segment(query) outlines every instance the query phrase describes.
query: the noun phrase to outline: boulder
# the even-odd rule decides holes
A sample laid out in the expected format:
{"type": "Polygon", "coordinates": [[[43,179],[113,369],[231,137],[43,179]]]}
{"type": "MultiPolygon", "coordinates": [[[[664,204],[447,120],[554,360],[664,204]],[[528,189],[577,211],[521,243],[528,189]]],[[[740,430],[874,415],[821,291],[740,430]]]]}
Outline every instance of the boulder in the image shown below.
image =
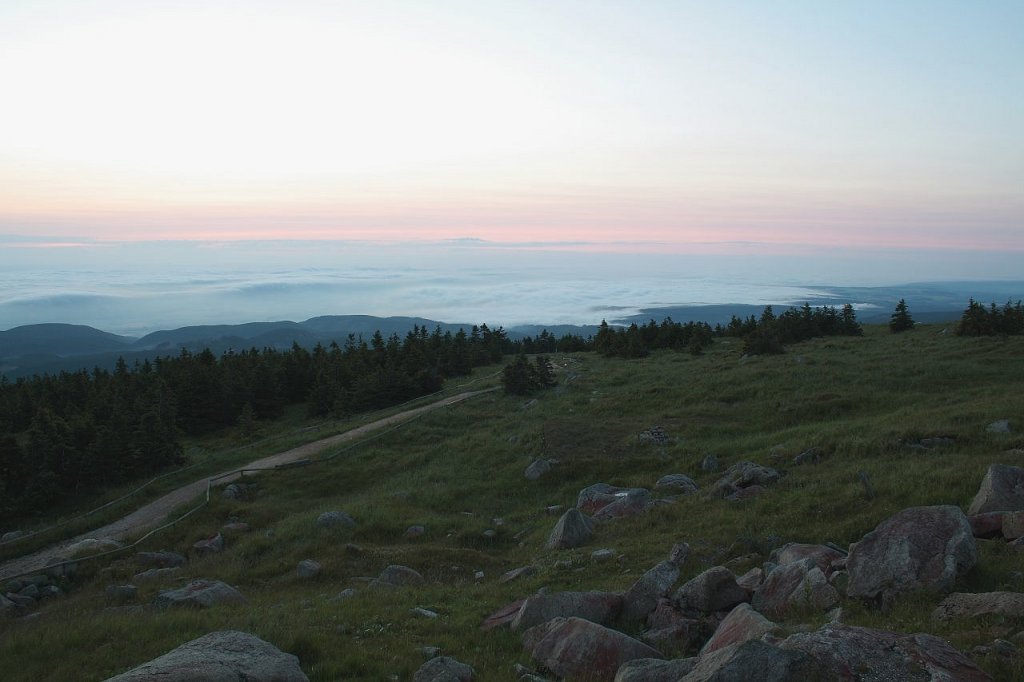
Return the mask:
{"type": "Polygon", "coordinates": [[[510,570],[501,575],[498,580],[499,583],[507,583],[522,577],[527,577],[537,573],[537,569],[535,566],[529,565],[510,570]]]}
{"type": "Polygon", "coordinates": [[[439,656],[429,660],[420,667],[413,676],[413,682],[473,682],[475,673],[473,668],[452,658],[444,656],[439,656]]]}
{"type": "Polygon", "coordinates": [[[539,594],[526,598],[511,625],[512,630],[526,629],[558,617],[575,617],[602,624],[608,623],[615,619],[622,609],[623,599],[621,595],[607,592],[592,591],[588,592],[562,592],[539,594]]]}
{"type": "Polygon", "coordinates": [[[404,533],[404,537],[408,539],[416,539],[421,537],[425,534],[426,530],[423,525],[413,525],[408,527],[404,533]]]}
{"type": "Polygon", "coordinates": [[[181,574],[181,567],[168,567],[166,568],[152,568],[134,575],[132,579],[135,582],[141,583],[156,582],[173,578],[181,574]]]}
{"type": "Polygon", "coordinates": [[[699,487],[695,481],[686,475],[680,474],[669,474],[659,479],[655,485],[655,490],[675,495],[687,495],[692,494],[698,491],[699,487]]]}
{"type": "Polygon", "coordinates": [[[669,553],[667,560],[680,568],[684,565],[689,555],[690,548],[688,543],[684,542],[674,544],[669,553]]]}
{"type": "Polygon", "coordinates": [[[979,490],[968,509],[968,514],[973,515],[998,511],[1017,511],[1024,510],[1024,468],[1001,464],[991,464],[981,483],[979,490]]]}
{"type": "Polygon", "coordinates": [[[545,545],[545,549],[568,549],[578,547],[586,543],[592,538],[594,530],[594,523],[590,518],[575,508],[570,508],[559,520],[554,527],[545,545]]]}
{"type": "Polygon", "coordinates": [[[153,680],[164,682],[237,682],[242,679],[251,682],[308,682],[308,678],[301,670],[296,656],[282,652],[271,644],[251,634],[237,631],[217,631],[188,642],[162,656],[120,675],[111,678],[106,682],[149,682],[153,680]]]}
{"type": "Polygon", "coordinates": [[[738,586],[733,573],[724,567],[718,566],[705,571],[688,581],[676,591],[674,597],[684,609],[692,609],[706,613],[731,609],[739,603],[750,601],[750,593],[738,586]]]}
{"type": "Polygon", "coordinates": [[[76,542],[64,548],[59,552],[59,556],[64,559],[75,559],[117,550],[123,548],[123,544],[114,540],[102,538],[87,538],[76,542]]]}
{"type": "Polygon", "coordinates": [[[647,511],[655,504],[651,499],[649,490],[637,488],[616,494],[616,499],[605,505],[595,512],[593,518],[598,521],[607,521],[639,515],[647,511]]]}
{"type": "Polygon", "coordinates": [[[251,528],[249,524],[244,522],[231,522],[221,526],[221,532],[228,534],[241,534],[249,532],[251,528]]]}
{"type": "Polygon", "coordinates": [[[664,658],[659,652],[649,646],[622,633],[580,618],[557,618],[529,629],[522,635],[524,647],[535,662],[561,678],[587,680],[593,682],[612,682],[618,669],[626,662],[639,658],[664,658]]]}
{"type": "Polygon", "coordinates": [[[972,661],[941,639],[927,634],[903,635],[885,631],[834,623],[826,625],[817,631],[792,635],[778,645],[783,649],[808,653],[823,665],[828,680],[851,679],[852,671],[856,671],[856,680],[885,680],[889,682],[915,682],[931,680],[955,680],[959,682],[980,682],[992,679],[978,668],[972,661]]]}
{"type": "Polygon", "coordinates": [[[222,497],[228,499],[243,500],[251,497],[255,490],[256,484],[229,483],[222,492],[222,497]]]}
{"type": "Polygon", "coordinates": [[[708,472],[713,472],[717,471],[719,467],[719,463],[716,455],[712,454],[706,454],[702,460],[701,465],[701,470],[708,472]]]}
{"type": "Polygon", "coordinates": [[[0,616],[15,616],[20,615],[25,608],[20,605],[0,593],[0,616]]]}
{"type": "Polygon", "coordinates": [[[667,650],[688,651],[698,648],[708,637],[714,626],[709,626],[703,619],[692,617],[678,608],[672,600],[662,599],[647,618],[647,630],[641,635],[643,641],[667,650]]]}
{"type": "Polygon", "coordinates": [[[860,540],[852,549],[847,561],[849,580],[847,594],[851,597],[887,602],[903,593],[920,590],[939,592],[951,590],[957,578],[974,566],[978,553],[969,522],[961,509],[955,505],[907,508],[885,520],[860,540]]]}
{"type": "Polygon", "coordinates": [[[192,547],[200,557],[221,552],[224,547],[224,540],[222,535],[219,533],[211,537],[195,542],[192,547]]]}
{"type": "Polygon", "coordinates": [[[1002,528],[1003,518],[1006,512],[988,512],[969,516],[968,518],[974,537],[982,539],[988,539],[998,537],[1002,535],[1002,528]]]}
{"type": "Polygon", "coordinates": [[[649,570],[635,582],[623,597],[623,616],[628,620],[634,621],[645,619],[649,613],[657,607],[659,599],[667,596],[678,579],[680,571],[679,565],[666,559],[649,570]]]}
{"type": "Polygon", "coordinates": [[[770,617],[781,618],[794,609],[810,608],[819,611],[827,610],[839,602],[839,594],[829,583],[825,575],[815,562],[815,558],[809,558],[779,566],[771,571],[753,595],[751,603],[756,610],[770,617]]]}
{"type": "Polygon", "coordinates": [[[594,515],[608,505],[619,501],[625,497],[649,495],[649,491],[641,488],[624,488],[602,483],[597,483],[581,490],[578,496],[576,508],[587,514],[594,515]]]}
{"type": "Polygon", "coordinates": [[[418,572],[411,568],[399,565],[390,565],[385,568],[373,582],[374,586],[394,587],[423,585],[425,581],[422,575],[418,572]]]}
{"type": "Polygon", "coordinates": [[[1001,530],[1002,536],[1008,540],[1015,540],[1024,536],[1024,511],[1014,511],[1012,512],[1006,512],[1002,519],[1001,530]]]}
{"type": "Polygon", "coordinates": [[[352,528],[356,525],[354,520],[347,514],[341,511],[329,511],[320,514],[315,521],[315,526],[319,528],[352,528]]]}
{"type": "Polygon", "coordinates": [[[184,565],[186,561],[186,557],[180,553],[164,550],[154,552],[147,551],[135,553],[134,561],[139,565],[157,568],[179,567],[184,565]]]}
{"type": "Polygon", "coordinates": [[[1013,619],[1024,619],[1024,593],[1014,592],[989,592],[987,593],[955,593],[950,595],[940,603],[933,613],[933,617],[942,621],[964,618],[976,618],[988,616],[997,616],[1013,619]]]}
{"type": "Polygon", "coordinates": [[[749,461],[743,461],[730,466],[720,479],[713,485],[708,494],[711,497],[726,497],[746,488],[756,485],[761,486],[771,485],[780,478],[779,472],[772,468],[763,466],[749,461]]]}
{"type": "Polygon", "coordinates": [[[719,625],[710,639],[705,643],[700,653],[704,655],[732,645],[758,639],[777,628],[777,624],[769,620],[752,608],[750,604],[742,603],[734,608],[719,625]]]}
{"type": "Polygon", "coordinates": [[[320,563],[310,559],[306,559],[299,562],[296,569],[296,576],[301,579],[309,579],[317,577],[322,572],[322,567],[320,563]]]}
{"type": "Polygon", "coordinates": [[[782,547],[772,552],[769,560],[778,565],[784,565],[801,561],[807,559],[812,559],[826,576],[832,572],[832,563],[845,558],[844,554],[832,548],[822,545],[798,543],[788,543],[782,547]]]}
{"type": "Polygon", "coordinates": [[[0,538],[0,543],[6,543],[11,542],[20,538],[26,534],[20,530],[15,530],[4,533],[0,538]]]}
{"type": "Polygon", "coordinates": [[[1005,419],[997,420],[987,425],[985,430],[989,433],[1011,433],[1011,428],[1009,420],[1005,419]]]}
{"type": "Polygon", "coordinates": [[[828,680],[853,679],[848,677],[828,678],[824,676],[821,664],[808,654],[799,651],[782,649],[758,640],[752,640],[728,646],[701,656],[693,670],[679,682],[747,682],[754,680],[761,682],[824,682],[828,680]]]}
{"type": "Polygon", "coordinates": [[[524,477],[529,480],[536,480],[551,470],[551,465],[548,459],[536,459],[524,470],[524,477]]]}
{"type": "Polygon", "coordinates": [[[526,597],[510,603],[485,618],[480,627],[481,630],[487,631],[503,627],[510,627],[512,622],[514,621],[526,600],[526,597]]]}
{"type": "Polygon", "coordinates": [[[161,608],[207,608],[220,604],[228,604],[245,603],[246,599],[234,588],[220,581],[205,579],[198,579],[179,589],[160,592],[154,600],[154,606],[161,608]]]}
{"type": "Polygon", "coordinates": [[[685,675],[692,671],[697,662],[697,658],[666,660],[641,658],[629,661],[620,667],[615,676],[614,682],[677,682],[685,675]]]}
{"type": "Polygon", "coordinates": [[[759,567],[754,567],[742,575],[736,578],[737,584],[745,590],[752,593],[763,583],[765,575],[763,569],[759,567]]]}

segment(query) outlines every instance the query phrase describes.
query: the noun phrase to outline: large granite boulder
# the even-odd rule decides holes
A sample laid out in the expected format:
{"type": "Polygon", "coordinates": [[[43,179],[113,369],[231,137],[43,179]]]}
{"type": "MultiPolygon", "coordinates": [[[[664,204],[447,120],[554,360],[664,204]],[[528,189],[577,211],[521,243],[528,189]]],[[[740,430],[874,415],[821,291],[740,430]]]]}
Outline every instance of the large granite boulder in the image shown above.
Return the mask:
{"type": "Polygon", "coordinates": [[[597,682],[612,682],[618,669],[626,662],[640,658],[664,658],[659,652],[649,646],[622,633],[583,619],[575,618],[557,618],[529,629],[523,635],[523,645],[536,663],[559,677],[597,682]]]}
{"type": "Polygon", "coordinates": [[[752,608],[750,604],[742,603],[734,608],[719,625],[712,636],[705,644],[701,650],[701,655],[707,654],[732,645],[758,639],[777,628],[777,624],[769,620],[752,608]]]}
{"type": "Polygon", "coordinates": [[[655,491],[666,493],[673,495],[689,495],[698,491],[700,486],[691,478],[683,474],[669,474],[660,478],[655,485],[655,491]]]}
{"type": "Polygon", "coordinates": [[[160,592],[152,604],[159,608],[207,608],[220,604],[230,604],[245,603],[246,599],[234,588],[220,581],[204,579],[198,579],[179,589],[160,592]]]}
{"type": "Polygon", "coordinates": [[[718,566],[705,571],[688,581],[677,590],[674,596],[682,608],[695,610],[706,613],[731,609],[738,604],[750,600],[750,593],[739,586],[733,573],[726,568],[718,566]]]}
{"type": "Polygon", "coordinates": [[[975,515],[987,512],[1024,510],[1024,468],[1002,464],[991,464],[980,485],[979,490],[968,509],[968,515],[975,515]]]}
{"type": "Polygon", "coordinates": [[[768,574],[764,581],[753,594],[751,603],[756,610],[770,617],[781,618],[793,609],[810,609],[822,611],[832,607],[839,601],[839,594],[829,583],[825,574],[812,557],[778,566],[768,574]]]}
{"type": "Polygon", "coordinates": [[[824,665],[828,680],[885,680],[889,682],[922,682],[930,680],[947,680],[959,682],[980,682],[992,679],[969,659],[943,640],[928,634],[903,635],[885,631],[840,624],[829,624],[816,631],[792,635],[778,645],[784,649],[805,652],[824,665]]]}
{"type": "Polygon", "coordinates": [[[956,579],[975,565],[978,554],[970,524],[960,508],[953,506],[934,506],[904,509],[881,523],[854,546],[847,560],[849,579],[847,594],[851,597],[887,602],[904,593],[921,590],[939,592],[952,590],[956,579]]]}
{"type": "Polygon", "coordinates": [[[607,624],[616,618],[622,609],[623,599],[621,595],[607,592],[591,591],[589,592],[562,592],[539,594],[526,598],[510,625],[513,630],[526,629],[543,623],[557,617],[575,617],[601,624],[607,624]]]}
{"type": "Polygon", "coordinates": [[[587,514],[594,515],[608,505],[621,502],[625,498],[649,495],[649,491],[642,488],[625,488],[602,483],[597,483],[581,490],[578,496],[576,508],[587,514]]]}
{"type": "Polygon", "coordinates": [[[813,559],[815,563],[827,577],[832,572],[832,563],[845,557],[845,555],[835,549],[822,545],[799,543],[789,543],[772,552],[769,560],[777,565],[784,565],[809,559],[813,559]]]}
{"type": "Polygon", "coordinates": [[[593,537],[594,529],[594,524],[591,519],[576,508],[570,508],[559,520],[553,528],[545,545],[545,549],[571,549],[587,543],[593,537]]]}
{"type": "Polygon", "coordinates": [[[296,656],[282,652],[271,644],[251,634],[235,631],[219,631],[208,634],[184,644],[166,654],[110,679],[106,682],[151,682],[155,680],[162,682],[237,682],[242,679],[251,682],[308,682],[308,678],[301,670],[296,656]]]}
{"type": "Polygon", "coordinates": [[[649,570],[635,582],[623,597],[623,616],[627,619],[632,621],[645,619],[647,615],[657,607],[659,599],[668,595],[678,579],[681,570],[675,561],[667,560],[661,562],[649,570]]]}

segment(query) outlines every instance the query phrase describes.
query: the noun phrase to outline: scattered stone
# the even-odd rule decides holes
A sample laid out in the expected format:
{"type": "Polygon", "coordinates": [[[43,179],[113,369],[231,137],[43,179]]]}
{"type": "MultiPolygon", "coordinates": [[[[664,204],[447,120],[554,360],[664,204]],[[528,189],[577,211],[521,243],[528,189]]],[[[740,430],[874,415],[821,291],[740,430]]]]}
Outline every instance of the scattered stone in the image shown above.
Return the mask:
{"type": "Polygon", "coordinates": [[[942,601],[933,613],[933,618],[945,621],[962,618],[977,618],[987,616],[999,616],[1012,619],[1019,619],[1024,618],[1024,593],[1016,592],[990,592],[986,593],[955,593],[950,595],[942,601]]]}
{"type": "Polygon", "coordinates": [[[937,447],[947,447],[955,444],[955,439],[948,437],[939,436],[935,437],[922,438],[919,442],[919,445],[925,449],[929,449],[937,447]]]}
{"type": "Polygon", "coordinates": [[[164,550],[154,552],[145,551],[136,553],[134,560],[137,564],[158,568],[179,567],[184,565],[186,561],[186,557],[180,553],[164,550]]]}
{"type": "Polygon", "coordinates": [[[817,631],[793,634],[778,645],[783,649],[806,652],[824,666],[826,674],[817,679],[850,679],[850,672],[855,670],[858,680],[885,680],[889,682],[917,682],[923,680],[955,680],[959,682],[989,682],[991,678],[966,657],[943,640],[928,634],[903,635],[884,631],[836,623],[826,625],[817,631]]]}
{"type": "Polygon", "coordinates": [[[792,461],[795,466],[816,463],[820,462],[824,457],[824,452],[819,448],[813,447],[795,456],[792,461]]]}
{"type": "Polygon", "coordinates": [[[752,602],[754,609],[770,617],[783,618],[791,609],[809,608],[819,611],[824,611],[836,605],[839,600],[839,594],[829,583],[824,573],[815,562],[814,558],[809,558],[799,561],[780,565],[767,576],[764,582],[753,595],[752,602]]]}
{"type": "Polygon", "coordinates": [[[712,636],[701,649],[701,656],[737,643],[759,639],[765,634],[771,632],[777,628],[777,624],[767,619],[747,603],[742,603],[734,607],[720,624],[712,636]]]}
{"type": "Polygon", "coordinates": [[[10,592],[17,593],[24,587],[25,583],[17,579],[13,579],[6,583],[6,584],[2,590],[0,590],[0,593],[6,593],[10,592]]]}
{"type": "Polygon", "coordinates": [[[493,539],[497,537],[497,532],[493,529],[488,529],[482,532],[483,537],[489,539],[493,539]]]}
{"type": "Polygon", "coordinates": [[[986,426],[986,432],[991,433],[1011,433],[1010,421],[1006,419],[1001,419],[991,423],[986,426]]]}
{"type": "Polygon", "coordinates": [[[229,534],[241,534],[249,532],[251,528],[249,524],[244,522],[230,522],[221,527],[221,532],[229,534]]]}
{"type": "Polygon", "coordinates": [[[12,602],[23,611],[33,610],[37,604],[37,599],[29,595],[8,593],[5,598],[12,602]]]}
{"type": "Polygon", "coordinates": [[[716,455],[712,454],[707,454],[702,460],[701,465],[701,469],[706,472],[716,472],[719,468],[719,463],[716,455]]]}
{"type": "Polygon", "coordinates": [[[28,597],[34,600],[38,599],[41,593],[41,589],[38,585],[30,583],[22,587],[17,594],[24,597],[28,597]]]}
{"type": "Polygon", "coordinates": [[[755,484],[744,488],[741,488],[726,496],[724,499],[735,502],[755,498],[767,492],[767,488],[763,486],[755,484]]]}
{"type": "Polygon", "coordinates": [[[430,619],[435,619],[439,617],[439,614],[436,612],[425,608],[419,607],[414,608],[409,611],[415,615],[424,617],[430,619]]]}
{"type": "Polygon", "coordinates": [[[479,581],[480,580],[484,579],[485,575],[484,571],[476,571],[474,574],[474,579],[479,581]]]}
{"type": "Polygon", "coordinates": [[[571,559],[565,559],[563,560],[559,560],[554,563],[554,568],[557,570],[568,570],[573,567],[573,563],[571,559]]]}
{"type": "Polygon", "coordinates": [[[679,651],[687,651],[698,647],[707,640],[711,633],[704,618],[694,618],[680,610],[674,601],[667,599],[660,599],[656,607],[647,617],[647,629],[642,635],[642,640],[653,645],[679,651]]]}
{"type": "Polygon", "coordinates": [[[1006,512],[998,511],[972,515],[968,517],[974,537],[982,539],[988,539],[1001,536],[1002,530],[1003,518],[1006,512]]]}
{"type": "Polygon", "coordinates": [[[550,472],[552,467],[550,461],[546,459],[536,459],[524,470],[524,477],[529,480],[537,480],[542,476],[550,472]]]}
{"type": "Polygon", "coordinates": [[[680,571],[679,565],[670,560],[665,560],[650,569],[634,583],[624,596],[623,617],[631,621],[642,620],[657,607],[659,600],[667,596],[678,579],[680,571]]]}
{"type": "Polygon", "coordinates": [[[205,579],[198,579],[179,589],[164,591],[158,594],[153,603],[158,608],[184,607],[189,608],[207,608],[220,604],[244,603],[248,601],[234,588],[220,581],[205,579]]]}
{"type": "Polygon", "coordinates": [[[676,682],[693,670],[697,662],[697,657],[684,659],[666,660],[641,658],[629,661],[620,667],[615,676],[614,682],[676,682]]]}
{"type": "Polygon", "coordinates": [[[537,570],[536,566],[524,566],[505,572],[498,580],[498,582],[503,584],[517,579],[521,577],[527,577],[536,574],[537,570]]]}
{"type": "Polygon", "coordinates": [[[552,531],[545,545],[545,549],[568,549],[578,547],[586,543],[592,538],[594,530],[594,524],[591,519],[576,508],[570,508],[558,521],[552,531]]]}
{"type": "Polygon", "coordinates": [[[614,679],[616,672],[624,663],[637,658],[664,658],[659,652],[647,645],[624,634],[580,618],[555,618],[547,622],[529,629],[522,635],[524,647],[538,665],[560,677],[572,679],[584,679],[594,682],[610,682],[614,679]]]}
{"type": "Polygon", "coordinates": [[[217,631],[188,642],[164,655],[118,676],[111,678],[107,682],[148,682],[159,679],[163,682],[188,682],[196,680],[240,680],[286,682],[308,682],[308,678],[301,670],[296,656],[282,652],[271,644],[251,634],[235,631],[217,631]]]}
{"type": "Polygon", "coordinates": [[[775,483],[780,477],[779,471],[746,460],[732,465],[712,487],[709,493],[709,497],[726,497],[751,486],[766,486],[775,483]]]}
{"type": "Polygon", "coordinates": [[[55,597],[62,596],[64,593],[62,589],[55,585],[47,585],[40,588],[39,600],[43,600],[55,597]]]}
{"type": "Polygon", "coordinates": [[[415,539],[421,537],[425,534],[426,530],[424,526],[420,525],[413,525],[408,527],[404,533],[404,537],[408,539],[415,539]]]}
{"type": "Polygon", "coordinates": [[[472,667],[453,658],[440,656],[425,662],[415,673],[412,682],[470,682],[474,680],[475,672],[472,667]]]}
{"type": "Polygon", "coordinates": [[[521,609],[527,598],[523,598],[508,604],[485,618],[480,627],[481,630],[487,631],[503,627],[510,627],[521,609]]]}
{"type": "Polygon", "coordinates": [[[301,579],[309,579],[317,577],[322,572],[322,567],[320,563],[310,559],[299,561],[296,571],[296,576],[301,579]]]}
{"type": "Polygon", "coordinates": [[[132,580],[135,582],[144,583],[155,582],[168,579],[175,577],[181,573],[181,567],[157,568],[150,569],[134,575],[132,580]]]}
{"type": "Polygon", "coordinates": [[[741,576],[737,577],[736,581],[739,586],[745,590],[752,593],[762,584],[765,578],[765,574],[762,568],[758,567],[754,567],[741,576]]]}
{"type": "Polygon", "coordinates": [[[107,603],[118,604],[136,600],[138,589],[135,585],[127,584],[129,585],[110,585],[105,588],[105,599],[107,603]]]}
{"type": "Polygon", "coordinates": [[[123,544],[114,540],[102,538],[87,538],[74,543],[64,548],[60,551],[59,556],[64,559],[75,559],[104,553],[117,550],[123,548],[123,544]]]}
{"type": "Polygon", "coordinates": [[[591,559],[594,561],[607,561],[612,559],[617,555],[613,549],[599,549],[591,552],[591,559]]]}
{"type": "Polygon", "coordinates": [[[24,536],[26,534],[20,530],[15,530],[4,533],[0,538],[0,543],[5,543],[12,542],[24,536]]]}
{"type": "Polygon", "coordinates": [[[671,441],[665,428],[661,426],[654,426],[649,429],[642,431],[638,434],[639,443],[660,446],[670,445],[671,441]]]}
{"type": "Polygon", "coordinates": [[[731,609],[739,603],[749,601],[750,593],[738,586],[733,573],[724,567],[716,566],[703,572],[690,580],[677,590],[674,596],[683,608],[693,609],[705,613],[731,609]]]}
{"type": "Polygon", "coordinates": [[[343,527],[352,528],[356,525],[354,520],[346,513],[339,511],[328,511],[319,515],[315,522],[315,526],[321,528],[334,528],[343,527]]]}
{"type": "Polygon", "coordinates": [[[420,653],[423,655],[424,659],[428,660],[439,657],[441,653],[441,648],[436,646],[424,646],[419,648],[420,653]]]}
{"type": "Polygon", "coordinates": [[[1001,464],[991,464],[982,481],[978,491],[968,510],[968,514],[973,515],[998,511],[1017,511],[1024,510],[1024,468],[1001,464]]]}
{"type": "Polygon", "coordinates": [[[858,542],[852,549],[847,560],[847,569],[850,575],[847,596],[888,602],[902,593],[919,590],[938,592],[951,591],[957,578],[975,565],[979,553],[967,518],[959,507],[947,505],[904,509],[881,523],[858,542]]]}
{"type": "Polygon", "coordinates": [[[221,552],[224,547],[224,540],[222,535],[219,533],[212,537],[201,540],[193,544],[193,548],[199,556],[204,556],[221,552]]]}
{"type": "Polygon", "coordinates": [[[769,558],[770,561],[778,565],[784,565],[798,562],[808,559],[812,559],[817,567],[827,575],[831,573],[833,563],[846,558],[841,552],[833,548],[823,545],[796,543],[788,543],[782,547],[773,551],[769,558]]]}
{"type": "Polygon", "coordinates": [[[352,588],[346,588],[333,597],[330,601],[334,602],[338,602],[353,598],[357,595],[357,591],[352,588]]]}
{"type": "Polygon", "coordinates": [[[518,612],[510,625],[513,630],[526,629],[558,617],[575,617],[602,624],[608,623],[618,617],[623,605],[623,597],[618,594],[596,591],[588,592],[562,592],[532,595],[524,600],[518,612]]]}
{"type": "Polygon", "coordinates": [[[388,565],[372,583],[375,586],[395,587],[408,586],[416,586],[423,585],[425,581],[422,575],[418,572],[411,568],[399,565],[388,565]]]}
{"type": "Polygon", "coordinates": [[[703,682],[712,680],[716,682],[744,682],[751,679],[760,682],[787,682],[794,681],[864,679],[837,675],[829,678],[823,674],[822,665],[811,656],[799,650],[785,650],[759,640],[752,640],[722,648],[700,657],[692,672],[682,678],[680,682],[703,682]]]}
{"type": "Polygon", "coordinates": [[[624,488],[603,483],[596,483],[581,490],[578,496],[576,508],[587,514],[594,514],[609,505],[631,494],[639,494],[649,492],[644,489],[636,488],[624,488]]]}
{"type": "Polygon", "coordinates": [[[356,544],[352,543],[347,543],[344,548],[345,554],[350,557],[356,557],[360,556],[363,552],[362,547],[356,544]]]}
{"type": "Polygon", "coordinates": [[[698,491],[699,487],[695,481],[686,475],[680,474],[669,474],[659,479],[655,485],[655,490],[663,492],[667,492],[677,495],[687,495],[692,494],[698,491]]]}
{"type": "Polygon", "coordinates": [[[24,607],[7,598],[3,595],[0,595],[0,615],[7,616],[14,616],[18,615],[24,611],[24,607]]]}
{"type": "Polygon", "coordinates": [[[222,492],[222,497],[227,499],[242,500],[251,497],[256,487],[256,484],[251,484],[231,483],[226,486],[222,492]]]}
{"type": "Polygon", "coordinates": [[[687,542],[675,543],[671,549],[667,560],[680,568],[684,565],[689,555],[690,548],[687,542]]]}
{"type": "Polygon", "coordinates": [[[545,513],[553,516],[561,514],[564,507],[561,505],[551,505],[546,507],[545,508],[545,513]]]}

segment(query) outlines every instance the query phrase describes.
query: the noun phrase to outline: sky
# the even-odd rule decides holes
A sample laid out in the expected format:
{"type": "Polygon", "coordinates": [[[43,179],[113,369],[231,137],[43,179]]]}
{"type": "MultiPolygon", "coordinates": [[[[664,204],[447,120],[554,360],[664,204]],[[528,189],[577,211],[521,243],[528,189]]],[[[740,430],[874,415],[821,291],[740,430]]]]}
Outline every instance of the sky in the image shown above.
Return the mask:
{"type": "MultiPolygon", "coordinates": [[[[613,253],[639,268],[653,255],[733,257],[733,271],[748,274],[750,259],[779,258],[762,269],[779,280],[793,278],[785,266],[834,258],[836,274],[856,270],[871,282],[889,276],[892,255],[940,277],[1010,278],[1019,274],[1011,256],[1024,249],[1024,2],[995,0],[623,2],[545,0],[404,2],[228,1],[3,0],[0,4],[0,202],[0,298],[32,294],[13,272],[53,273],[116,268],[125,244],[146,243],[166,264],[192,265],[181,244],[218,245],[228,261],[255,253],[246,243],[296,242],[377,245],[390,267],[401,267],[407,245],[486,244],[521,261],[542,250],[584,267],[590,253],[613,253]],[[857,268],[842,266],[856,253],[857,268]]],[[[274,248],[265,248],[261,263],[273,262],[274,248]]]]}

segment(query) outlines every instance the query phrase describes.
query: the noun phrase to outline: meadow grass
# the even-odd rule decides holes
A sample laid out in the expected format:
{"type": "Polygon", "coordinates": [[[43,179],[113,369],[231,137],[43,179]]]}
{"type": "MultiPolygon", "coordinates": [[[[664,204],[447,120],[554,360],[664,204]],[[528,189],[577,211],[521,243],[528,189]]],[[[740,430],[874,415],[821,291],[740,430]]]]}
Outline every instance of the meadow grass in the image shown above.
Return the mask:
{"type": "MultiPolygon", "coordinates": [[[[1023,464],[1021,426],[1024,422],[1024,338],[963,339],[925,324],[899,336],[871,326],[863,338],[820,339],[793,346],[786,355],[743,358],[739,341],[720,341],[702,356],[660,352],[641,360],[606,359],[592,354],[554,355],[560,385],[531,399],[491,393],[426,415],[317,466],[255,476],[256,494],[242,501],[216,497],[202,513],[146,542],[149,548],[184,551],[232,518],[251,523],[253,532],[228,538],[224,553],[191,561],[177,585],[190,577],[218,578],[238,587],[250,604],[195,612],[104,612],[103,587],[128,580],[136,570],[124,559],[105,567],[83,567],[67,597],[47,603],[37,617],[0,623],[0,660],[7,661],[4,679],[101,679],[144,662],[208,631],[227,628],[249,631],[297,655],[311,680],[407,680],[423,660],[419,647],[433,646],[474,666],[481,680],[513,679],[512,663],[528,663],[515,633],[479,631],[481,618],[511,601],[545,587],[551,590],[623,590],[681,540],[693,548],[681,579],[726,562],[738,572],[765,561],[771,549],[789,541],[849,544],[900,508],[935,504],[968,505],[989,463],[1023,464]],[[707,489],[720,474],[700,470],[701,460],[711,452],[724,467],[744,459],[776,467],[786,475],[763,496],[738,503],[690,496],[637,517],[600,525],[593,543],[575,550],[546,551],[543,545],[557,517],[545,512],[547,505],[572,506],[580,489],[595,482],[651,488],[666,473],[686,473],[707,489]],[[394,562],[423,573],[427,586],[388,590],[371,588],[366,580],[394,562]],[[315,517],[328,510],[344,510],[358,522],[352,529],[315,529],[315,517]],[[527,482],[522,470],[539,456],[558,459],[550,474],[527,482]],[[657,424],[667,429],[671,443],[660,447],[642,442],[637,434],[657,424]],[[317,579],[299,580],[295,564],[308,557],[324,565],[317,579]],[[538,573],[506,584],[497,582],[504,570],[534,564],[538,573]],[[816,446],[826,455],[820,463],[794,466],[792,456],[816,446]],[[952,438],[952,445],[919,450],[910,445],[931,435],[952,438]],[[1015,434],[986,433],[986,424],[1006,417],[1017,426],[1015,434]],[[614,548],[617,557],[600,563],[589,556],[597,548],[614,548]],[[858,477],[860,470],[869,475],[877,494],[869,500],[858,477]],[[414,524],[427,528],[422,538],[406,539],[404,530],[414,524]],[[336,601],[332,598],[348,586],[357,589],[356,597],[336,601]],[[411,614],[416,606],[436,611],[437,620],[411,614]]],[[[937,596],[913,596],[885,613],[845,600],[851,623],[911,632],[930,631],[965,649],[1017,631],[1024,623],[940,623],[930,620],[937,596]]],[[[1021,590],[1021,556],[1000,540],[980,542],[982,561],[957,587],[963,591],[1021,590]]],[[[998,679],[1020,679],[1021,664],[992,658],[978,661],[998,679]]],[[[785,625],[825,622],[822,614],[800,614],[785,625]]],[[[160,587],[142,586],[138,603],[150,602],[160,587]]]]}

